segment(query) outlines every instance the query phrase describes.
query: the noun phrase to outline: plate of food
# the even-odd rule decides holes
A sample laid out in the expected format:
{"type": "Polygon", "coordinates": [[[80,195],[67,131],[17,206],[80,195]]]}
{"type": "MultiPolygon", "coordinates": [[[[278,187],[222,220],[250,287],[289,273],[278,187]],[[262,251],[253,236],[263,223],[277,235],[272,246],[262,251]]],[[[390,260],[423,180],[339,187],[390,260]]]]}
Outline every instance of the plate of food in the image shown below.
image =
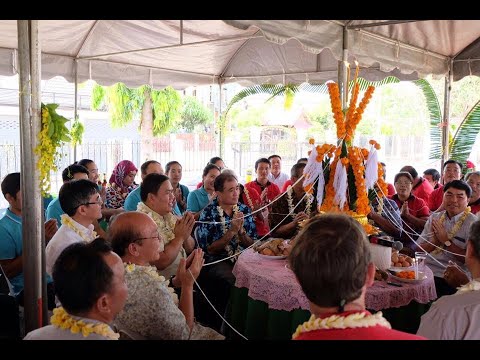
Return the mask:
{"type": "Polygon", "coordinates": [[[390,276],[396,280],[407,283],[418,283],[426,279],[427,279],[427,277],[426,273],[422,272],[418,272],[417,278],[415,275],[416,274],[414,270],[403,270],[401,271],[390,271],[390,276]]]}
{"type": "Polygon", "coordinates": [[[391,265],[389,269],[389,270],[398,271],[403,271],[414,270],[414,259],[404,254],[400,254],[396,251],[392,251],[391,260],[391,265]]]}
{"type": "Polygon", "coordinates": [[[254,246],[254,250],[260,257],[271,260],[277,260],[284,259],[288,256],[290,248],[288,244],[286,243],[284,239],[276,238],[271,238],[260,245],[254,246]]]}
{"type": "Polygon", "coordinates": [[[279,256],[273,255],[264,255],[260,253],[257,253],[258,256],[265,259],[272,260],[280,260],[285,259],[288,257],[285,255],[277,255],[279,256]]]}

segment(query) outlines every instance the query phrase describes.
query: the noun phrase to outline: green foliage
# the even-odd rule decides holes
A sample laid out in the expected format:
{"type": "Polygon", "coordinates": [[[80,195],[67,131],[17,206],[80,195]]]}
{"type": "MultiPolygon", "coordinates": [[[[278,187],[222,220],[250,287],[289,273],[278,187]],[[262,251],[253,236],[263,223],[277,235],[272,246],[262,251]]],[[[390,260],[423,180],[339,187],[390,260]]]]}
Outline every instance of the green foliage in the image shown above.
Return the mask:
{"type": "Polygon", "coordinates": [[[99,110],[105,103],[105,88],[95,83],[92,89],[91,100],[91,109],[94,110],[99,110]]]}
{"type": "Polygon", "coordinates": [[[175,124],[181,118],[182,104],[182,99],[176,90],[169,86],[164,89],[159,91],[157,90],[152,90],[151,94],[152,98],[153,116],[154,121],[153,126],[153,136],[160,136],[166,134],[175,124]]]}
{"type": "Polygon", "coordinates": [[[441,129],[440,124],[442,120],[442,115],[438,99],[432,87],[427,80],[423,79],[418,80],[413,82],[422,90],[424,95],[430,119],[430,139],[431,143],[429,159],[440,159],[442,154],[442,140],[441,129]]]}
{"type": "Polygon", "coordinates": [[[76,146],[78,144],[82,144],[82,140],[84,131],[84,125],[81,123],[77,117],[73,123],[70,131],[71,141],[72,146],[76,146]]]}
{"type": "Polygon", "coordinates": [[[450,144],[449,148],[450,157],[465,164],[472,150],[472,148],[480,131],[480,100],[473,107],[459,126],[450,144]]]}
{"type": "Polygon", "coordinates": [[[213,115],[211,111],[204,106],[194,97],[188,96],[183,99],[183,108],[180,121],[178,122],[177,127],[185,130],[189,132],[193,132],[196,126],[205,125],[213,121],[213,115]]]}
{"type": "Polygon", "coordinates": [[[45,107],[48,109],[48,135],[51,139],[52,143],[56,144],[60,144],[62,142],[70,142],[69,130],[65,124],[70,120],[59,114],[56,111],[59,105],[53,103],[44,105],[42,102],[42,108],[45,107]]]}

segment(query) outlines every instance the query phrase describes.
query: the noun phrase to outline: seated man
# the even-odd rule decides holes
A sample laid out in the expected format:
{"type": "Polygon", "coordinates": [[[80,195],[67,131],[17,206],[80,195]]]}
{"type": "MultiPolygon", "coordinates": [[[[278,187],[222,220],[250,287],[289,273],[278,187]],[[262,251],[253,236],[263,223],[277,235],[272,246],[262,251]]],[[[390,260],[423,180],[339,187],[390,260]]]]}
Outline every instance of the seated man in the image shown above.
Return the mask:
{"type": "Polygon", "coordinates": [[[26,335],[25,340],[116,340],[119,336],[108,324],[112,322],[117,314],[124,306],[127,296],[127,288],[125,280],[123,263],[118,255],[112,252],[111,248],[103,238],[98,238],[90,243],[81,242],[70,245],[61,253],[54,265],[53,274],[56,295],[63,307],[54,309],[49,325],[30,332],[26,335]]]}
{"type": "Polygon", "coordinates": [[[426,264],[430,267],[434,275],[436,290],[438,297],[455,293],[456,289],[450,286],[443,277],[444,273],[444,268],[448,265],[449,261],[453,261],[463,269],[465,269],[463,255],[465,255],[466,243],[470,226],[478,218],[472,214],[468,205],[468,200],[471,195],[471,189],[469,185],[461,180],[454,180],[443,186],[444,194],[443,206],[446,210],[433,213],[429,218],[419,239],[419,244],[426,252],[430,253],[426,260],[426,264]],[[436,259],[432,261],[432,257],[436,259]]]}
{"type": "Polygon", "coordinates": [[[161,253],[159,257],[152,265],[155,265],[162,275],[168,278],[176,273],[181,259],[187,257],[193,250],[195,246],[195,241],[190,235],[195,223],[193,215],[189,212],[185,212],[183,217],[179,218],[172,213],[174,201],[173,188],[167,176],[154,173],[146,176],[141,186],[141,197],[142,201],[137,206],[137,211],[147,214],[151,217],[156,224],[158,232],[164,241],[165,248],[161,253]]]}
{"type": "Polygon", "coordinates": [[[480,221],[475,221],[470,228],[467,244],[465,261],[467,266],[471,273],[474,280],[463,286],[453,295],[444,296],[436,301],[431,307],[427,313],[422,316],[420,325],[417,334],[421,335],[433,340],[476,340],[480,338],[480,328],[477,321],[480,308],[480,282],[474,279],[480,279],[480,221]]]}
{"type": "Polygon", "coordinates": [[[57,232],[48,244],[45,251],[46,259],[46,270],[48,274],[52,273],[54,263],[60,254],[68,245],[78,242],[90,242],[97,237],[92,224],[94,221],[102,217],[101,210],[102,200],[96,185],[88,180],[83,179],[81,180],[73,180],[62,185],[59,194],[60,206],[66,211],[62,216],[62,224],[57,232]]]}
{"type": "MultiPolygon", "coordinates": [[[[24,279],[23,268],[22,209],[22,202],[21,179],[20,173],[9,173],[3,180],[1,184],[2,193],[9,204],[9,206],[4,215],[0,220],[0,264],[4,270],[12,285],[14,293],[20,305],[24,306],[24,279]]],[[[45,222],[45,240],[47,244],[58,230],[56,221],[53,219],[45,222]]],[[[47,276],[48,309],[52,309],[55,307],[53,287],[51,278],[47,276]]]]}
{"type": "Polygon", "coordinates": [[[329,214],[320,216],[309,221],[304,229],[299,235],[289,257],[289,264],[310,303],[312,315],[309,321],[299,326],[293,336],[294,340],[408,340],[424,339],[422,337],[391,329],[389,322],[378,312],[373,315],[365,309],[365,299],[366,289],[374,283],[375,266],[372,262],[367,237],[361,225],[351,217],[339,214],[329,214]]]}
{"type": "MultiPolygon", "coordinates": [[[[235,176],[228,173],[222,173],[215,179],[214,186],[217,198],[203,210],[199,219],[200,223],[196,231],[199,244],[204,251],[207,263],[221,260],[238,253],[244,248],[250,246],[257,237],[256,228],[248,207],[238,202],[239,194],[239,186],[235,176]]],[[[203,286],[208,298],[214,303],[215,307],[222,315],[225,311],[230,294],[230,289],[234,284],[235,278],[232,273],[235,257],[204,267],[199,283],[203,286]]],[[[206,321],[212,326],[219,330],[222,321],[213,313],[206,321]]]]}
{"type": "Polygon", "coordinates": [[[154,221],[148,215],[138,212],[127,212],[117,216],[112,222],[109,232],[109,239],[116,253],[120,255],[124,263],[126,271],[126,281],[128,288],[128,297],[125,307],[118,316],[116,321],[120,327],[149,339],[175,340],[198,339],[224,339],[221,335],[194,322],[193,290],[194,280],[197,278],[204,263],[203,253],[201,249],[194,250],[187,259],[181,258],[176,275],[172,277],[170,281],[159,275],[156,268],[149,264],[158,260],[160,253],[163,249],[163,240],[154,221]],[[172,287],[168,287],[170,282],[175,286],[181,288],[180,301],[172,287]]]}
{"type": "MultiPolygon", "coordinates": [[[[124,205],[124,209],[127,211],[136,211],[138,203],[142,202],[141,197],[141,185],[137,187],[137,188],[130,192],[126,198],[124,205]]],[[[164,173],[163,169],[160,163],[154,160],[150,160],[145,162],[141,165],[141,176],[142,182],[148,174],[154,173],[163,175],[164,173]]]]}
{"type": "MultiPolygon", "coordinates": [[[[279,198],[273,203],[271,212],[269,215],[269,228],[270,226],[272,236],[286,239],[290,239],[298,233],[299,229],[298,224],[304,220],[308,219],[312,213],[316,212],[316,198],[312,195],[308,195],[304,197],[305,193],[303,186],[303,179],[294,186],[287,187],[287,192],[279,198]],[[301,200],[300,204],[297,203],[301,200]],[[293,212],[291,215],[287,215],[293,212]]],[[[291,167],[291,177],[290,179],[293,185],[302,177],[306,164],[302,163],[297,163],[291,167]]]]}

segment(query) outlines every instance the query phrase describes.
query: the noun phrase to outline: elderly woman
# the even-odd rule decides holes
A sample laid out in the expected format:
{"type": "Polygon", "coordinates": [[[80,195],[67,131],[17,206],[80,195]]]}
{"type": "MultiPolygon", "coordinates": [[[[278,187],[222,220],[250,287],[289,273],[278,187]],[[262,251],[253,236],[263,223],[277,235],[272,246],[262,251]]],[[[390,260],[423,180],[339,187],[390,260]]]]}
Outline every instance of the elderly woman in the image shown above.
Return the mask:
{"type": "Polygon", "coordinates": [[[390,199],[394,200],[400,210],[402,220],[404,223],[401,240],[405,247],[414,250],[417,248],[413,241],[409,238],[408,233],[415,240],[422,231],[430,214],[430,210],[424,200],[412,194],[413,179],[410,173],[406,172],[400,172],[395,175],[394,184],[397,194],[389,197],[390,199]]]}
{"type": "Polygon", "coordinates": [[[468,207],[469,205],[471,208],[471,212],[476,215],[480,210],[480,171],[474,171],[476,172],[471,172],[466,175],[466,180],[467,184],[471,187],[472,191],[472,195],[469,199],[468,207]]]}
{"type": "Polygon", "coordinates": [[[106,200],[105,207],[114,209],[123,208],[124,203],[126,198],[131,191],[135,189],[138,185],[134,183],[134,180],[138,170],[132,162],[128,160],[121,160],[115,167],[109,181],[109,185],[106,190],[106,200]]]}

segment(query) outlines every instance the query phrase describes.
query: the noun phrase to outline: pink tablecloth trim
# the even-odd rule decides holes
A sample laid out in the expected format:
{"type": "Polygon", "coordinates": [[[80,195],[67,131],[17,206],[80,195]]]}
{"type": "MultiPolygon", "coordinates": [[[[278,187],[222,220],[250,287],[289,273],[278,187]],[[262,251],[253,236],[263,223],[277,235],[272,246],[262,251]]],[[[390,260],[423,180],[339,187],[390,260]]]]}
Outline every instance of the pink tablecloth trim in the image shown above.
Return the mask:
{"type": "MultiPolygon", "coordinates": [[[[236,280],[235,286],[248,288],[248,294],[252,299],[266,302],[270,309],[291,311],[299,308],[309,310],[309,303],[295,277],[292,271],[286,268],[286,260],[274,260],[264,259],[250,248],[240,256],[233,270],[236,280]]],[[[405,306],[413,300],[422,303],[427,303],[437,297],[432,272],[427,268],[427,279],[418,284],[402,283],[402,287],[396,287],[377,281],[366,291],[366,307],[375,311],[388,308],[405,306]]]]}

